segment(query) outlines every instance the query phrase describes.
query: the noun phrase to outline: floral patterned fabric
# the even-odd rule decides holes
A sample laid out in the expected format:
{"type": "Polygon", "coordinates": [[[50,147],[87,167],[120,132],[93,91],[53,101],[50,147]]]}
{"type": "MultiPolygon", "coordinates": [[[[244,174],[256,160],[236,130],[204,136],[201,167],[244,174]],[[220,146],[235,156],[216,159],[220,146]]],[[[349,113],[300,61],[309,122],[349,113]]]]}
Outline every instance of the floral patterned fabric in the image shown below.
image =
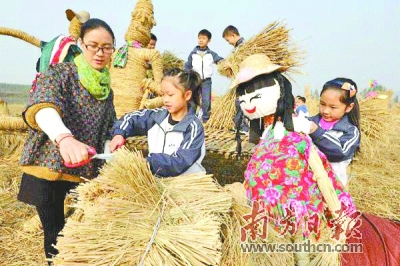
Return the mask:
{"type": "MultiPolygon", "coordinates": [[[[36,85],[30,92],[30,97],[28,103],[23,112],[23,117],[25,121],[31,121],[41,106],[46,107],[50,104],[60,112],[63,121],[67,128],[70,129],[75,138],[84,143],[95,148],[97,152],[102,153],[103,152],[106,140],[111,138],[110,132],[113,125],[116,120],[115,110],[113,104],[113,95],[112,91],[107,99],[102,101],[98,100],[85,89],[80,82],[76,65],[72,63],[62,63],[50,66],[48,70],[38,76],[36,85]]],[[[25,143],[23,152],[20,161],[21,166],[31,166],[42,167],[49,170],[54,173],[67,174],[80,177],[80,176],[91,179],[97,176],[99,172],[99,168],[104,164],[104,160],[93,160],[86,165],[78,168],[66,168],[63,164],[62,158],[59,150],[43,131],[37,129],[31,124],[27,122],[31,128],[25,143]]]]}
{"type": "MultiPolygon", "coordinates": [[[[264,207],[268,217],[274,221],[278,232],[282,232],[287,230],[288,222],[292,228],[290,232],[293,236],[298,230],[302,230],[303,236],[308,237],[311,232],[318,238],[319,236],[319,224],[323,220],[329,219],[329,214],[323,201],[323,197],[318,187],[317,183],[313,179],[313,174],[308,164],[309,150],[312,144],[311,140],[308,136],[293,132],[285,131],[284,137],[280,140],[274,139],[273,130],[270,130],[265,138],[256,146],[255,151],[247,166],[245,173],[245,186],[248,198],[252,201],[258,201],[264,207]]],[[[340,182],[335,176],[324,154],[318,151],[321,158],[331,180],[334,188],[342,204],[342,209],[346,215],[355,212],[355,206],[349,194],[345,191],[340,182]]]]}

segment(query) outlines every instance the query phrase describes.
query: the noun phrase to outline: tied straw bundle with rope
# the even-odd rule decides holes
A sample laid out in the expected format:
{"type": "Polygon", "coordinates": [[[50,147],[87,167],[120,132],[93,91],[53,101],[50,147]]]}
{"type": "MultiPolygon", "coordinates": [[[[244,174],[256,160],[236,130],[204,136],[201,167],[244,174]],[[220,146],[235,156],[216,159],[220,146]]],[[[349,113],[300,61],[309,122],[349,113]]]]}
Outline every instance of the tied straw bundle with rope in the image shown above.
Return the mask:
{"type": "Polygon", "coordinates": [[[219,213],[227,213],[232,203],[232,198],[208,175],[197,174],[164,179],[159,179],[152,175],[146,162],[141,154],[137,152],[130,152],[125,149],[120,149],[112,161],[104,166],[99,177],[92,181],[78,186],[76,192],[78,196],[75,207],[83,211],[83,216],[80,221],[73,219],[68,219],[65,227],[62,232],[63,236],[58,239],[57,248],[60,252],[54,260],[55,265],[215,265],[219,265],[222,256],[221,249],[220,228],[222,221],[219,213]]]}
{"type": "MultiPolygon", "coordinates": [[[[238,47],[222,62],[218,66],[219,73],[224,76],[234,79],[239,70],[239,66],[242,61],[249,56],[255,54],[264,54],[268,56],[272,63],[279,65],[285,68],[287,74],[294,73],[300,73],[298,67],[302,66],[300,62],[304,56],[305,52],[301,50],[293,43],[292,43],[289,35],[290,31],[283,22],[276,21],[271,23],[259,33],[248,40],[238,47]]],[[[230,129],[234,127],[233,119],[235,112],[235,100],[236,96],[235,91],[229,91],[218,104],[213,109],[212,115],[207,123],[207,126],[220,129],[230,129]]]]}

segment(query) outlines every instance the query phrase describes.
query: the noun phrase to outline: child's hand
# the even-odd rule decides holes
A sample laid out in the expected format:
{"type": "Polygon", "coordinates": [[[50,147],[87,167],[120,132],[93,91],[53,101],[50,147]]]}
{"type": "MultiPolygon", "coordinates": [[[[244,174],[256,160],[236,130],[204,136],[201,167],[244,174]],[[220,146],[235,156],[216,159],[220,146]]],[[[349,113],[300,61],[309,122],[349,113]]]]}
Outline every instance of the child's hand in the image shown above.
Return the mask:
{"type": "Polygon", "coordinates": [[[295,132],[309,134],[311,133],[311,124],[312,122],[307,119],[308,118],[302,117],[297,117],[297,116],[292,118],[294,129],[295,132]]]}
{"type": "Polygon", "coordinates": [[[111,141],[109,145],[111,153],[112,153],[116,150],[124,145],[126,141],[124,137],[121,135],[115,135],[111,141]]]}
{"type": "Polygon", "coordinates": [[[318,126],[315,122],[311,121],[311,123],[310,134],[314,133],[318,128],[318,126]]]}

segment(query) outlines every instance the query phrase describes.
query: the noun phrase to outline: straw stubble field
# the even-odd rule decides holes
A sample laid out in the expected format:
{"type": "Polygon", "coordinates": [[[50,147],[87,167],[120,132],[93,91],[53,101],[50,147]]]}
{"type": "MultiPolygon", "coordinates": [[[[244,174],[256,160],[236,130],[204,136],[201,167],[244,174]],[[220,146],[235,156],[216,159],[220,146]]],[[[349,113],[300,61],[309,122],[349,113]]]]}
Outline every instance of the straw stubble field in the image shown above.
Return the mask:
{"type": "MultiPolygon", "coordinates": [[[[357,156],[351,166],[350,173],[351,179],[349,185],[349,190],[359,209],[363,212],[371,213],[383,217],[400,221],[400,206],[398,202],[400,198],[400,182],[399,177],[400,159],[397,155],[400,148],[400,137],[398,133],[400,128],[400,106],[394,105],[388,108],[389,100],[372,99],[361,103],[362,121],[362,141],[361,152],[357,156]]],[[[0,137],[0,265],[45,265],[43,254],[42,241],[43,237],[41,230],[28,230],[26,222],[34,216],[35,210],[28,205],[18,202],[16,198],[21,174],[18,168],[18,161],[21,151],[24,138],[24,134],[16,132],[1,132],[0,137]]],[[[231,183],[238,179],[233,176],[240,176],[240,171],[244,170],[246,162],[232,163],[232,159],[220,158],[215,154],[209,157],[205,163],[208,168],[214,166],[209,170],[215,173],[221,183],[231,183]],[[234,172],[232,165],[236,166],[234,172]]],[[[22,105],[8,105],[9,113],[14,116],[21,112],[22,105]]],[[[317,100],[310,100],[308,103],[310,110],[316,110],[317,100]]]]}

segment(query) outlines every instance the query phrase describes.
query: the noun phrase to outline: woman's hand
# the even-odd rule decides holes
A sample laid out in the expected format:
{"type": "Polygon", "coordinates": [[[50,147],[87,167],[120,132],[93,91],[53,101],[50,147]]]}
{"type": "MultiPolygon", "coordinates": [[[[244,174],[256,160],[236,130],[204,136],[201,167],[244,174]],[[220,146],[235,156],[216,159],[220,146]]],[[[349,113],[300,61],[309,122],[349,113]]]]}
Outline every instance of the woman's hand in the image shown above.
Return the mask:
{"type": "Polygon", "coordinates": [[[115,135],[111,141],[109,146],[110,148],[111,153],[112,153],[116,150],[124,145],[126,141],[124,137],[121,135],[115,135]]]}
{"type": "Polygon", "coordinates": [[[88,150],[89,146],[77,140],[70,134],[60,134],[60,135],[56,137],[56,143],[57,143],[59,147],[60,153],[64,161],[70,164],[75,164],[83,161],[88,160],[88,150]]]}

